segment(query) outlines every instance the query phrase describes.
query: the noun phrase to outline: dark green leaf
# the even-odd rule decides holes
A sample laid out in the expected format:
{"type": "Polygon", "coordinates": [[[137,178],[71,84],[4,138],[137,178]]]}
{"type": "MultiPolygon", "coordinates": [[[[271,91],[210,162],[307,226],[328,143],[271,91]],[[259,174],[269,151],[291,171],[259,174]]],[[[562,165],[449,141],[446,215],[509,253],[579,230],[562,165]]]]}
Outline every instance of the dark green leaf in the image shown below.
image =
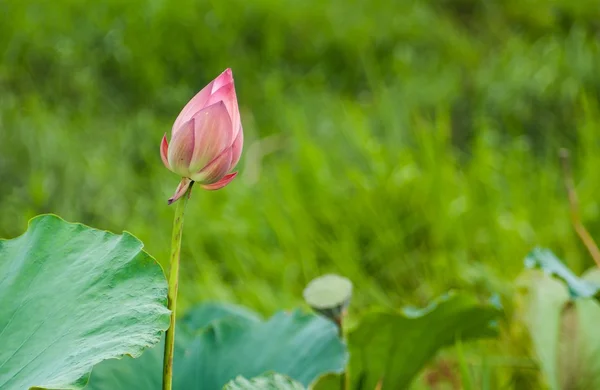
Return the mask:
{"type": "Polygon", "coordinates": [[[318,378],[315,382],[311,387],[311,390],[340,390],[342,381],[343,380],[342,375],[344,374],[329,373],[318,378]]]}
{"type": "Polygon", "coordinates": [[[402,389],[407,388],[415,376],[440,348],[451,344],[458,338],[465,340],[495,336],[497,332],[492,322],[502,313],[495,306],[479,304],[474,298],[452,293],[438,299],[425,309],[406,309],[401,312],[377,312],[366,315],[355,330],[350,333],[349,340],[351,358],[350,367],[351,380],[357,389],[373,389],[383,377],[383,389],[402,389]]]}

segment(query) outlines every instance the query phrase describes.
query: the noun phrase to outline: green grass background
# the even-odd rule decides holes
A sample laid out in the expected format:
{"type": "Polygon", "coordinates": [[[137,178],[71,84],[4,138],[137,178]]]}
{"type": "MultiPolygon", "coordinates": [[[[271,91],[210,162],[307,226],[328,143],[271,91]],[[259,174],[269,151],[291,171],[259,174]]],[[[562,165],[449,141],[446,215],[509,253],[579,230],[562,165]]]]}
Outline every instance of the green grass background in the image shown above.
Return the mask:
{"type": "MultiPolygon", "coordinates": [[[[242,303],[264,313],[301,304],[301,290],[311,278],[330,271],[345,275],[355,283],[354,311],[370,306],[422,305],[451,288],[471,291],[485,297],[493,293],[509,294],[526,252],[538,245],[549,247],[579,273],[593,264],[571,227],[557,153],[560,146],[571,149],[583,220],[594,237],[599,234],[600,102],[600,9],[596,0],[442,0],[357,0],[353,1],[283,0],[166,1],[0,0],[0,237],[13,237],[24,231],[28,218],[50,211],[70,220],[117,232],[128,230],[143,240],[148,251],[165,266],[168,257],[173,209],[165,204],[180,179],[163,167],[159,155],[159,141],[189,98],[227,67],[233,68],[246,137],[239,178],[217,193],[195,190],[185,220],[180,308],[208,298],[242,303]]],[[[527,355],[514,355],[510,340],[485,346],[478,356],[499,355],[511,362],[527,355]]],[[[499,379],[516,381],[514,373],[499,379]]],[[[492,372],[487,362],[479,368],[492,372]]]]}

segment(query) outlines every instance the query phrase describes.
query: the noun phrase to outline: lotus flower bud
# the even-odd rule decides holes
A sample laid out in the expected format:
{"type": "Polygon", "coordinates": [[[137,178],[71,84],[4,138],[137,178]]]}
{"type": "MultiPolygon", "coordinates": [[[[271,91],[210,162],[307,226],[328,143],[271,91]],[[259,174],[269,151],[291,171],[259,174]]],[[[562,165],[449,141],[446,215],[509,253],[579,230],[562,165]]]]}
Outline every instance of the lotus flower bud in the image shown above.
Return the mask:
{"type": "Polygon", "coordinates": [[[243,143],[243,133],[232,73],[230,69],[227,69],[211,82],[190,100],[175,120],[172,130],[170,144],[167,140],[166,133],[163,138],[160,149],[162,160],[166,168],[183,177],[175,193],[169,200],[169,205],[183,196],[192,182],[196,182],[208,190],[217,190],[227,185],[236,176],[237,172],[230,173],[240,159],[243,143]]]}

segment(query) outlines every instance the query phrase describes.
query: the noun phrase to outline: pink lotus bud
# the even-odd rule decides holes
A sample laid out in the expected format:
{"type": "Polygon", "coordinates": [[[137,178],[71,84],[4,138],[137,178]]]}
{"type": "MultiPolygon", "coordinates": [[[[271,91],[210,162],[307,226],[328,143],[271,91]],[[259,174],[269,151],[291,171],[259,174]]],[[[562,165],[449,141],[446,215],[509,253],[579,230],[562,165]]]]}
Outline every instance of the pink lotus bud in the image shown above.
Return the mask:
{"type": "Polygon", "coordinates": [[[173,197],[169,200],[169,204],[183,196],[191,183],[196,182],[208,190],[217,190],[227,185],[236,176],[237,172],[229,173],[237,164],[241,155],[243,143],[243,133],[232,73],[230,68],[226,70],[194,96],[183,109],[175,121],[172,130],[170,145],[164,135],[160,148],[162,161],[169,170],[183,177],[173,197]]]}

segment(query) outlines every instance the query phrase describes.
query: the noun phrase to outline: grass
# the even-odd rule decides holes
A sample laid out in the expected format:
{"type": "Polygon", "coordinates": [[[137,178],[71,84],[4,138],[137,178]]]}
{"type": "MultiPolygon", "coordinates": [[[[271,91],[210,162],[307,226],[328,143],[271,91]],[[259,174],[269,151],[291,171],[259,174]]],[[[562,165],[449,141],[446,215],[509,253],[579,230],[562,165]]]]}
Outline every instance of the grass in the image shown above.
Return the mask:
{"type": "MultiPolygon", "coordinates": [[[[93,5],[77,0],[51,1],[0,1],[0,237],[14,237],[24,230],[29,217],[48,212],[108,230],[133,232],[164,266],[168,260],[172,208],[165,204],[179,180],[162,166],[158,152],[160,140],[189,98],[226,67],[233,67],[246,137],[240,177],[224,190],[212,193],[195,190],[188,208],[182,252],[181,312],[195,301],[214,299],[243,303],[265,313],[301,304],[301,290],[310,279],[325,272],[341,273],[355,282],[354,311],[373,305],[394,307],[424,303],[451,288],[470,290],[484,298],[495,292],[508,298],[524,257],[533,246],[548,246],[579,274],[593,263],[571,228],[557,153],[560,146],[571,149],[583,221],[594,237],[600,232],[597,172],[600,166],[600,78],[599,9],[593,0],[480,2],[465,0],[388,2],[383,0],[347,2],[240,0],[198,2],[182,0],[177,7],[165,1],[107,1],[93,5]]],[[[506,337],[497,345],[483,345],[479,354],[487,357],[473,378],[495,369],[489,361],[527,358],[527,350],[506,337]]],[[[503,379],[519,377],[519,367],[506,364],[503,379]]]]}

